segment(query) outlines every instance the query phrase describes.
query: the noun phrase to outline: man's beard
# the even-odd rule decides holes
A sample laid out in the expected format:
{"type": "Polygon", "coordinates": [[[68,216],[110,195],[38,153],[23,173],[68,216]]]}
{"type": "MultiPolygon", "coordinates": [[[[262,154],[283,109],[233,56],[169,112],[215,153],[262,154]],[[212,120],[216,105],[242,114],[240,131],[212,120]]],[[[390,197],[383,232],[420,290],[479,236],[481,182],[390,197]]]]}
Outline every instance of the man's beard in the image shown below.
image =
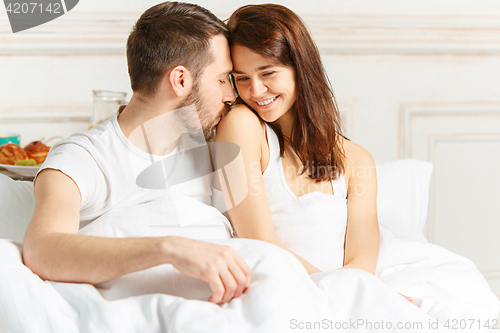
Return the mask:
{"type": "MultiPolygon", "coordinates": [[[[179,114],[181,121],[188,130],[188,133],[193,140],[201,144],[203,144],[211,140],[214,134],[213,128],[218,124],[218,116],[214,119],[212,118],[212,114],[205,100],[199,91],[199,83],[194,83],[192,90],[188,96],[177,108],[178,109],[191,105],[194,105],[196,109],[196,114],[187,114],[185,113],[179,114]]],[[[217,114],[222,116],[226,115],[230,108],[228,105],[224,105],[217,114]]]]}

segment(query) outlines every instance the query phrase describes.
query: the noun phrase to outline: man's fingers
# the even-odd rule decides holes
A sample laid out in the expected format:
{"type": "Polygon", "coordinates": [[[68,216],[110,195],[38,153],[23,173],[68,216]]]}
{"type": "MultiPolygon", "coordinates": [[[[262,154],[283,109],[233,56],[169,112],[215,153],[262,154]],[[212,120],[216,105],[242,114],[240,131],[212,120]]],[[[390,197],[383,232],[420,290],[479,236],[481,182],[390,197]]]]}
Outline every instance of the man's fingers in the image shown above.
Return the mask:
{"type": "Polygon", "coordinates": [[[216,304],[221,303],[222,300],[224,295],[225,291],[224,285],[219,275],[218,274],[214,274],[208,281],[209,286],[212,291],[212,295],[208,300],[209,302],[218,303],[216,304]]]}
{"type": "Polygon", "coordinates": [[[250,285],[251,279],[251,273],[252,273],[251,269],[243,259],[238,255],[234,258],[236,262],[243,272],[246,278],[245,285],[245,290],[250,285]]]}
{"type": "MultiPolygon", "coordinates": [[[[197,246],[188,243],[191,256],[185,256],[191,260],[180,261],[172,264],[183,274],[200,279],[208,284],[212,292],[208,301],[215,303],[222,303],[230,301],[233,297],[239,297],[249,285],[251,280],[251,269],[232,247],[219,245],[191,240],[191,242],[198,242],[197,246]]],[[[182,254],[186,251],[178,251],[182,254]]]]}
{"type": "Polygon", "coordinates": [[[221,279],[224,286],[225,291],[221,301],[218,303],[224,303],[230,301],[235,295],[238,286],[234,276],[231,273],[227,267],[224,267],[220,272],[220,279],[221,279]]]}
{"type": "Polygon", "coordinates": [[[229,270],[236,282],[237,286],[234,296],[235,297],[239,297],[245,290],[248,287],[250,279],[250,275],[246,275],[242,268],[235,261],[231,264],[228,265],[229,270]]]}
{"type": "Polygon", "coordinates": [[[404,295],[400,293],[398,293],[412,303],[416,303],[415,302],[411,297],[404,295]]]}

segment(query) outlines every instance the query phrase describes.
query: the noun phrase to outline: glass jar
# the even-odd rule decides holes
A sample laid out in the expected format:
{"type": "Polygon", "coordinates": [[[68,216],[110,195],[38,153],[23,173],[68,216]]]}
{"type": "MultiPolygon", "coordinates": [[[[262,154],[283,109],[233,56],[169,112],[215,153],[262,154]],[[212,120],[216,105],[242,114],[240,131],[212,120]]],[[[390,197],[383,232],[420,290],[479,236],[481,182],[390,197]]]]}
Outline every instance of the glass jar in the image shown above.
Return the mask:
{"type": "Polygon", "coordinates": [[[94,101],[93,112],[91,120],[91,127],[102,123],[108,119],[117,112],[119,107],[125,103],[125,98],[128,93],[120,92],[109,91],[99,90],[93,90],[93,97],[94,101]]]}

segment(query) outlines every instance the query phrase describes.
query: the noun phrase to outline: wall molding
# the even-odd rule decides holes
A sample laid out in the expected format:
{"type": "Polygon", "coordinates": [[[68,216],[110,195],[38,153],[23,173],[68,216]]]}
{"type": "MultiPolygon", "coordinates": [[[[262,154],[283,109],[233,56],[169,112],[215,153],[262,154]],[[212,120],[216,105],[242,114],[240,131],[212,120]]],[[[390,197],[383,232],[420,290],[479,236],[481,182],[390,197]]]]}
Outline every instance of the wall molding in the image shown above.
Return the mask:
{"type": "MultiPolygon", "coordinates": [[[[498,133],[475,133],[453,134],[431,134],[426,136],[426,140],[428,148],[428,160],[435,165],[435,153],[437,144],[445,142],[476,142],[480,141],[487,142],[500,142],[500,132],[498,133]]],[[[429,206],[429,213],[427,223],[427,232],[426,236],[430,242],[435,243],[436,238],[435,237],[436,213],[435,200],[431,200],[429,206]]],[[[430,184],[430,197],[436,199],[436,189],[435,178],[433,177],[430,184]]]]}
{"type": "Polygon", "coordinates": [[[91,113],[87,112],[61,112],[29,112],[7,113],[0,113],[0,123],[3,125],[13,124],[34,123],[66,123],[64,122],[83,123],[90,124],[91,113]]]}
{"type": "MultiPolygon", "coordinates": [[[[437,134],[427,135],[426,139],[429,148],[428,155],[428,160],[435,165],[435,153],[436,145],[443,142],[475,142],[479,141],[490,142],[500,142],[500,133],[469,133],[465,134],[443,134],[439,135],[437,134]]],[[[429,242],[436,244],[436,230],[435,232],[436,224],[436,204],[435,200],[436,196],[436,189],[435,178],[433,177],[430,184],[430,197],[435,199],[429,201],[429,212],[426,224],[426,236],[429,242]]],[[[481,273],[488,279],[496,279],[500,278],[500,269],[494,270],[481,270],[481,273]]]]}
{"type": "Polygon", "coordinates": [[[449,103],[443,102],[430,105],[402,105],[400,109],[400,121],[399,150],[398,154],[399,158],[412,158],[412,130],[411,125],[414,120],[422,117],[431,119],[435,117],[470,117],[476,119],[479,117],[492,117],[498,119],[500,118],[500,105],[498,102],[490,103],[483,102],[479,103],[470,102],[457,104],[458,103],[449,103]]]}
{"type": "Polygon", "coordinates": [[[21,144],[24,145],[32,141],[39,140],[43,140],[46,144],[49,140],[52,144],[54,139],[62,139],[68,137],[74,133],[88,129],[90,122],[90,114],[87,112],[62,112],[54,111],[52,112],[30,112],[8,113],[0,113],[0,134],[5,133],[16,133],[21,135],[21,144]]]}
{"type": "Polygon", "coordinates": [[[0,26],[0,55],[125,55],[125,49],[126,41],[134,23],[142,13],[128,12],[75,12],[71,12],[58,19],[26,31],[13,34],[8,21],[0,26]]]}
{"type": "MultiPolygon", "coordinates": [[[[375,55],[379,54],[460,55],[500,55],[500,16],[490,15],[438,15],[420,14],[416,15],[400,14],[335,14],[327,13],[320,15],[306,14],[302,16],[312,33],[322,54],[334,55],[339,54],[360,54],[375,55]]],[[[8,21],[0,25],[0,55],[96,55],[125,54],[125,43],[133,25],[141,13],[133,11],[123,12],[72,12],[47,24],[20,33],[12,34],[8,21]]],[[[226,18],[230,15],[218,13],[219,17],[226,18]]]]}
{"type": "MultiPolygon", "coordinates": [[[[476,121],[500,123],[500,104],[496,102],[485,102],[470,101],[460,103],[438,102],[423,104],[402,105],[400,109],[400,141],[399,158],[418,158],[427,160],[437,165],[436,154],[437,144],[449,142],[500,142],[500,131],[491,126],[487,129],[473,128],[467,129],[461,126],[455,128],[452,121],[459,119],[465,121],[469,124],[476,121]],[[440,124],[446,127],[435,127],[431,130],[418,131],[419,126],[424,126],[430,122],[440,124]]],[[[436,243],[437,239],[436,230],[438,222],[436,200],[437,195],[436,180],[434,175],[430,183],[430,198],[428,210],[428,215],[425,228],[425,235],[431,243],[436,243]]],[[[500,269],[491,269],[480,271],[488,280],[495,280],[500,278],[500,269]]]]}
{"type": "Polygon", "coordinates": [[[363,15],[344,15],[340,16],[330,15],[304,16],[306,23],[308,23],[322,53],[331,54],[390,54],[409,55],[413,54],[424,55],[446,55],[450,54],[471,55],[489,55],[500,54],[500,34],[500,17],[488,16],[474,16],[416,15],[402,15],[367,14],[363,15]]]}

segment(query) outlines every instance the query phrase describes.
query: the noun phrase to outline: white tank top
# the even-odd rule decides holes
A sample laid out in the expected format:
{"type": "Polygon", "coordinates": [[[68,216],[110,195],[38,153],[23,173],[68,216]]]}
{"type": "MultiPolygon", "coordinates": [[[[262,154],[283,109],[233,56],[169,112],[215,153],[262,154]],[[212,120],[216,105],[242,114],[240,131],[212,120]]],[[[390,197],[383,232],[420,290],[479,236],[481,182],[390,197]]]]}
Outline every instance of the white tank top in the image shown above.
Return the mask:
{"type": "Polygon", "coordinates": [[[344,252],[344,244],[347,221],[347,193],[343,173],[337,179],[332,181],[333,195],[317,191],[298,197],[293,193],[286,182],[281,158],[278,138],[273,130],[266,123],[266,129],[270,155],[268,166],[263,174],[265,188],[272,216],[275,232],[280,243],[306,260],[322,271],[337,269],[343,266],[344,252]]]}
{"type": "MultiPolygon", "coordinates": [[[[266,123],[266,129],[270,155],[268,166],[263,174],[264,185],[270,208],[274,227],[277,238],[280,243],[309,262],[322,271],[334,270],[343,266],[345,233],[347,224],[347,192],[343,173],[337,179],[332,181],[333,195],[317,191],[298,197],[293,193],[287,184],[284,174],[278,139],[274,131],[266,123]]],[[[221,190],[213,189],[212,204],[222,212],[226,211],[221,190]]]]}

